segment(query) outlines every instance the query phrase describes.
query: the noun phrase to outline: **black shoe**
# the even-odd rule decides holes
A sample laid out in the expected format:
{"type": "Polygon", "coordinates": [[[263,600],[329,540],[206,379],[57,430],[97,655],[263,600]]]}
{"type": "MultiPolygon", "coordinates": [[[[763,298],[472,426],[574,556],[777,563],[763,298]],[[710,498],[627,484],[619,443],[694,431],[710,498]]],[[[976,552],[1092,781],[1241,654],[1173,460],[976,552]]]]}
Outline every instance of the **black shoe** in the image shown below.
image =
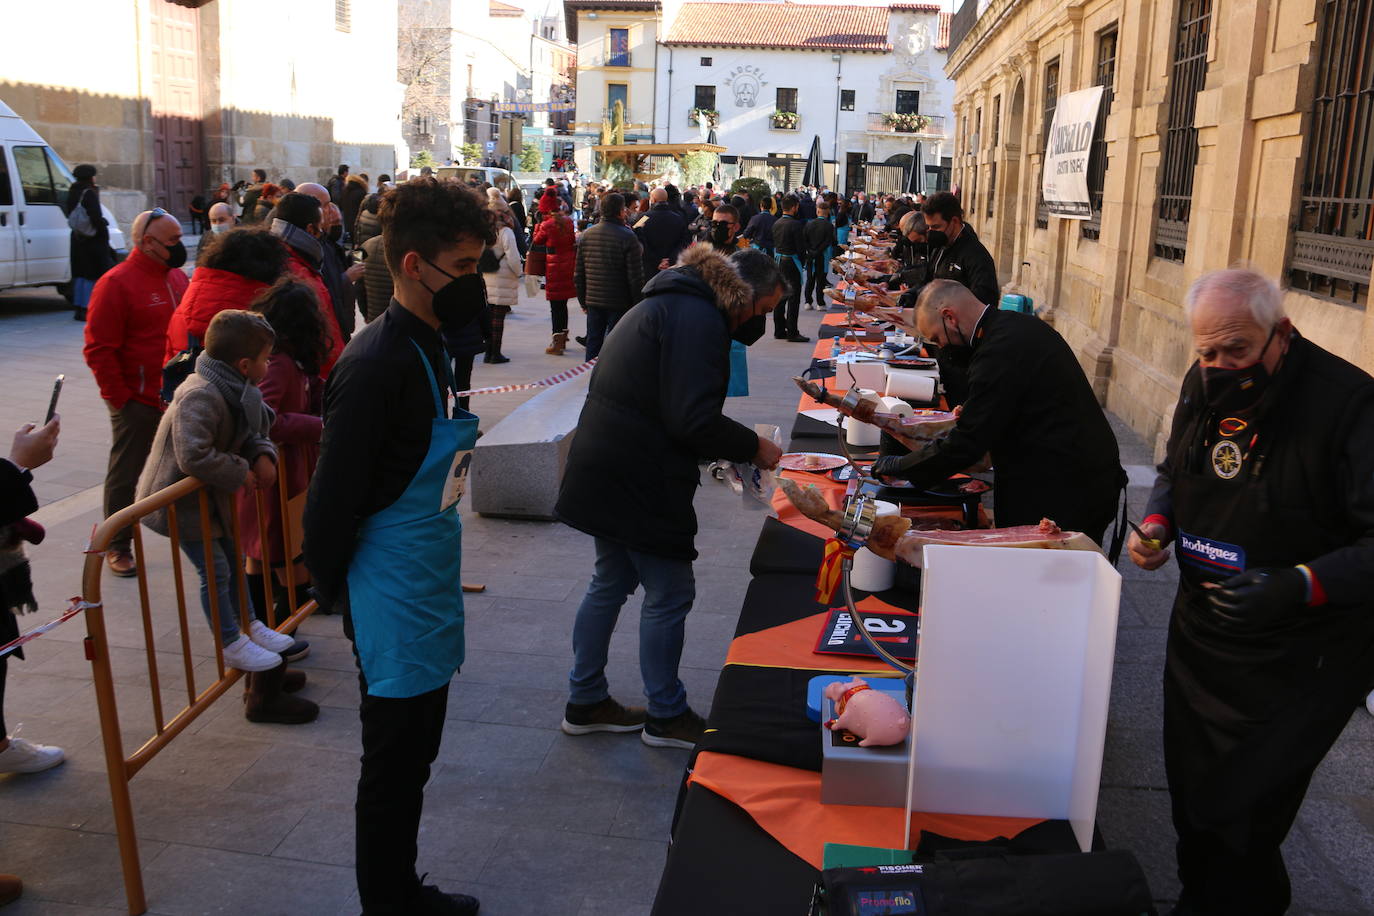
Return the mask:
{"type": "Polygon", "coordinates": [[[80,322],[85,322],[87,319],[87,308],[74,308],[73,319],[80,322]]]}
{"type": "Polygon", "coordinates": [[[641,739],[644,744],[655,747],[669,747],[691,749],[696,745],[705,729],[705,720],[689,708],[680,715],[664,719],[648,717],[641,733],[641,739]]]}
{"type": "Polygon", "coordinates": [[[307,641],[296,639],[292,645],[280,655],[289,663],[296,662],[308,656],[310,652],[310,645],[307,641]]]}
{"type": "MultiPolygon", "coordinates": [[[[418,916],[476,916],[480,908],[480,903],[477,898],[463,894],[448,894],[433,885],[422,885],[412,898],[412,911],[418,916]]],[[[420,878],[423,883],[425,875],[420,878]]]]}
{"type": "Polygon", "coordinates": [[[776,339],[780,340],[784,340],[788,339],[788,335],[784,332],[775,332],[773,336],[776,339]]]}
{"type": "Polygon", "coordinates": [[[510,356],[503,356],[499,353],[494,353],[490,355],[482,357],[482,362],[487,363],[492,363],[498,365],[510,362],[510,356]]]}
{"type": "Polygon", "coordinates": [[[798,334],[793,334],[785,338],[790,342],[810,342],[811,338],[810,337],[798,334]]]}
{"type": "Polygon", "coordinates": [[[644,725],[647,717],[645,709],[640,707],[625,707],[610,697],[594,704],[578,704],[568,703],[565,708],[565,716],[559,728],[566,734],[576,736],[599,732],[626,733],[640,730],[644,725]]]}
{"type": "Polygon", "coordinates": [[[584,336],[575,336],[574,339],[578,345],[585,347],[587,343],[587,338],[584,336]]]}

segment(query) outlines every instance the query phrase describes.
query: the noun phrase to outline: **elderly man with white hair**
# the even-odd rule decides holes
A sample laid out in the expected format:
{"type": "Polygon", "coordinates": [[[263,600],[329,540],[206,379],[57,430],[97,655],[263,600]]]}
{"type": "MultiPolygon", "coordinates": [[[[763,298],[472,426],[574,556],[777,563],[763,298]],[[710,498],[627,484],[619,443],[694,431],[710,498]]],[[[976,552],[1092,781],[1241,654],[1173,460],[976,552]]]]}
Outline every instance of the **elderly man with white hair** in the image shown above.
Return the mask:
{"type": "Polygon", "coordinates": [[[1185,302],[1197,359],[1185,377],[1144,526],[1130,541],[1131,558],[1142,569],[1157,569],[1168,559],[1171,542],[1179,560],[1180,582],[1172,613],[1164,675],[1164,746],[1183,892],[1176,913],[1284,913],[1292,895],[1280,848],[1294,820],[1314,771],[1340,734],[1374,675],[1374,378],[1301,336],[1283,310],[1279,290],[1268,278],[1247,269],[1208,273],[1190,287],[1185,302]]]}

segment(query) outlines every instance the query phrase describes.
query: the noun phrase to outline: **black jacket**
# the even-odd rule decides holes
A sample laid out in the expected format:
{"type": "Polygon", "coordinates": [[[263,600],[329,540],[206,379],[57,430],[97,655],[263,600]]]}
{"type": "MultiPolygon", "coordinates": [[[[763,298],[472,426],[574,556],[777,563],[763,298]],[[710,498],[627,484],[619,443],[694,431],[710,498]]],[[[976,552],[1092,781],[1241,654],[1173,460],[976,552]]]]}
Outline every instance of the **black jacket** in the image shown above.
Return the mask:
{"type": "Polygon", "coordinates": [[[95,236],[86,237],[71,233],[71,262],[73,278],[96,280],[113,267],[115,262],[110,246],[108,223],[101,208],[98,188],[91,181],[77,181],[69,189],[64,212],[69,215],[77,205],[82,205],[96,230],[95,236]]]}
{"type": "MultiPolygon", "coordinates": [[[[1281,542],[1289,529],[1284,516],[1299,516],[1324,532],[1324,553],[1292,556],[1291,563],[1308,565],[1334,608],[1369,607],[1374,601],[1374,408],[1374,380],[1366,372],[1296,334],[1273,383],[1272,399],[1251,422],[1252,428],[1271,443],[1264,450],[1264,465],[1255,494],[1269,503],[1274,520],[1267,538],[1281,542]]],[[[1197,364],[1185,376],[1175,411],[1165,459],[1158,467],[1158,475],[1146,512],[1174,519],[1173,480],[1188,469],[1190,451],[1195,465],[1210,460],[1210,450],[1192,446],[1219,418],[1206,405],[1197,364]]],[[[1253,456],[1248,456],[1242,472],[1253,469],[1253,456]]]]}
{"type": "Polygon", "coordinates": [[[666,258],[672,264],[691,241],[686,222],[678,211],[666,202],[653,205],[640,225],[634,230],[643,248],[643,275],[646,280],[654,277],[659,271],[659,262],[666,258]]]}
{"type": "Polygon", "coordinates": [[[627,310],[642,298],[644,285],[642,247],[633,230],[618,221],[603,220],[583,232],[578,241],[574,279],[579,301],[583,308],[596,308],[619,312],[627,310]]]}
{"type": "Polygon", "coordinates": [[[304,549],[306,562],[318,590],[332,602],[342,593],[362,520],[393,504],[411,483],[429,448],[435,409],[427,373],[411,340],[422,348],[442,392],[448,392],[448,373],[439,332],[394,301],[379,319],[365,326],[350,342],[332,370],[325,388],[321,453],[309,488],[304,519],[304,549]]]}
{"type": "Polygon", "coordinates": [[[1053,328],[1034,316],[1002,311],[989,307],[974,332],[973,351],[968,370],[968,395],[955,430],[906,476],[920,487],[932,486],[990,454],[995,471],[995,507],[998,526],[1034,525],[1047,516],[1066,530],[1099,531],[1113,518],[1123,477],[1116,439],[1073,350],[1053,328]]]}
{"type": "Polygon", "coordinates": [[[356,298],[353,285],[345,276],[350,263],[341,245],[324,238],[319,239],[322,252],[320,267],[321,275],[330,295],[337,320],[345,343],[351,338],[356,325],[356,298]]]}
{"type": "Polygon", "coordinates": [[[761,211],[750,219],[741,235],[757,244],[760,248],[769,249],[774,248],[773,227],[776,221],[775,215],[767,211],[761,211]]]}
{"type": "Polygon", "coordinates": [[[855,219],[859,222],[872,222],[876,214],[876,203],[870,199],[861,203],[855,205],[857,211],[855,219]]]}
{"type": "Polygon", "coordinates": [[[722,256],[701,245],[686,250],[680,266],[660,273],[645,287],[646,299],[621,318],[600,353],[570,452],[555,512],[560,520],[577,529],[651,554],[694,560],[697,525],[692,503],[699,480],[698,460],[721,458],[747,462],[757,452],[758,440],[753,430],[721,414],[729,377],[730,329],[725,310],[747,307],[753,295],[722,256]]]}
{"type": "Polygon", "coordinates": [[[828,219],[816,218],[805,223],[803,236],[805,242],[807,257],[813,261],[824,257],[828,249],[836,245],[836,234],[835,229],[828,219]]]}
{"type": "Polygon", "coordinates": [[[804,224],[794,216],[784,214],[776,220],[772,228],[773,239],[776,253],[782,255],[793,255],[804,256],[807,248],[803,234],[804,224]]]}
{"type": "Polygon", "coordinates": [[[938,279],[949,279],[957,281],[968,287],[978,300],[996,307],[1000,298],[1000,288],[997,278],[995,262],[972,228],[966,224],[952,244],[942,249],[933,247],[930,251],[927,280],[938,279]]]}

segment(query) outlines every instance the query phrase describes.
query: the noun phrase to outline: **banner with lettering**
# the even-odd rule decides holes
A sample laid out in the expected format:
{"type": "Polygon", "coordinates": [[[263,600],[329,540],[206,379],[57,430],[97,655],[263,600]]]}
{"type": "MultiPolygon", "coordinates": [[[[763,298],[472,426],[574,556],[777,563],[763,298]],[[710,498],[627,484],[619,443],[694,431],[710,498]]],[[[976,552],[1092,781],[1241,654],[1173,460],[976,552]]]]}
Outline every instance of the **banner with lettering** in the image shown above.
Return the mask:
{"type": "Polygon", "coordinates": [[[1042,194],[1050,215],[1067,219],[1089,219],[1092,213],[1087,181],[1088,166],[1096,121],[1100,112],[1103,87],[1099,86],[1059,96],[1045,151],[1042,181],[1042,194]]]}

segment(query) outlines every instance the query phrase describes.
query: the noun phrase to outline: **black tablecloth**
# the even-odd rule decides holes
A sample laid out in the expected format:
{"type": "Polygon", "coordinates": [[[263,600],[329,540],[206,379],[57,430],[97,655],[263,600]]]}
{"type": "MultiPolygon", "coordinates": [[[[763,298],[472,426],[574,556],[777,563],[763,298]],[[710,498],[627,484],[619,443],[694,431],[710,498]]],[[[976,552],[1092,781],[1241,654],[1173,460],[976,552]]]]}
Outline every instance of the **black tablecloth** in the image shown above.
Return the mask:
{"type": "Polygon", "coordinates": [[[815,535],[795,528],[773,517],[769,517],[764,522],[751,559],[750,572],[753,576],[776,574],[809,575],[813,580],[821,562],[824,540],[815,535]]]}

